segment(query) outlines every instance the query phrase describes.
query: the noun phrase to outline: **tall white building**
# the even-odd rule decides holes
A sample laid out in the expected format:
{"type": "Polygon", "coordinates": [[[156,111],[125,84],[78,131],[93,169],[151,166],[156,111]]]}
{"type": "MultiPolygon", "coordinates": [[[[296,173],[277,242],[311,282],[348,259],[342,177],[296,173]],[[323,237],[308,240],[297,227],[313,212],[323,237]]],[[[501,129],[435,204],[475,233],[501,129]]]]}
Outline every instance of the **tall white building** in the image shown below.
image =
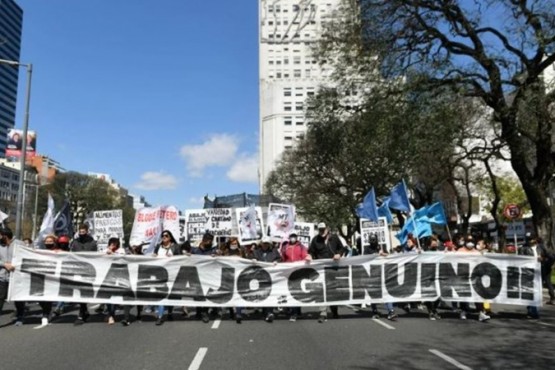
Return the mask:
{"type": "Polygon", "coordinates": [[[264,185],[270,172],[274,169],[282,153],[293,146],[296,140],[303,137],[306,131],[305,114],[305,99],[314,94],[317,88],[324,80],[328,73],[320,68],[311,53],[311,48],[321,35],[323,23],[331,17],[341,0],[259,0],[259,72],[260,138],[259,179],[260,193],[264,191],[264,185]]]}

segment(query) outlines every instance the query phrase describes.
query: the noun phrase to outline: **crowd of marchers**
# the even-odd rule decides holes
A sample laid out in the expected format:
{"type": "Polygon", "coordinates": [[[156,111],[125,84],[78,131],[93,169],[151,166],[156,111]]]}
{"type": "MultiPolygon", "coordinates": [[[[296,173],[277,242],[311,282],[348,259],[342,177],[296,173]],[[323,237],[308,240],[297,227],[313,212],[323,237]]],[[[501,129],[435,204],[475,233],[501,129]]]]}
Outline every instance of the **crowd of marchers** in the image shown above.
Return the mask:
{"type": "MultiPolygon", "coordinates": [[[[148,255],[159,258],[170,258],[181,255],[222,256],[232,258],[241,258],[276,264],[323,259],[337,260],[360,254],[377,254],[384,257],[392,253],[434,253],[478,254],[493,253],[490,244],[483,239],[470,235],[458,235],[452,240],[441,241],[436,235],[419,241],[410,233],[405,243],[389,251],[372,236],[368,245],[362,246],[360,241],[353,246],[328,228],[324,223],[319,223],[317,235],[313,237],[308,246],[301,243],[295,233],[291,233],[288,239],[278,243],[265,236],[259,243],[241,245],[238,238],[230,237],[225,242],[215,243],[214,236],[207,231],[196,246],[189,242],[179,243],[169,230],[164,230],[160,236],[160,241],[151,253],[147,253],[144,246],[131,246],[125,249],[118,238],[111,238],[106,249],[100,252],[110,255],[148,255]]],[[[254,317],[259,316],[268,323],[272,323],[277,315],[284,316],[293,322],[303,317],[301,307],[248,309],[241,307],[223,307],[215,308],[201,307],[141,306],[102,304],[94,308],[94,314],[103,316],[109,325],[113,325],[118,317],[122,325],[127,326],[134,321],[141,321],[147,315],[152,316],[157,326],[167,321],[173,321],[174,315],[179,314],[185,318],[197,319],[207,323],[212,319],[228,317],[240,324],[245,316],[254,317]]],[[[474,310],[469,302],[443,302],[439,299],[434,301],[403,303],[398,305],[391,302],[385,304],[387,320],[397,320],[396,307],[407,313],[416,310],[426,311],[430,320],[441,320],[440,309],[457,313],[460,320],[466,320],[474,311],[479,322],[486,322],[492,318],[492,306],[487,302],[474,302],[474,310]]],[[[0,315],[7,298],[11,274],[17,268],[11,263],[15,247],[33,247],[31,240],[16,240],[11,230],[4,228],[0,230],[0,315]]],[[[98,251],[98,244],[89,233],[88,225],[82,224],[75,237],[47,235],[44,239],[41,247],[56,252],[77,253],[98,251]]],[[[518,253],[536,258],[541,264],[542,281],[549,293],[547,304],[554,304],[555,294],[551,280],[551,270],[555,259],[539,238],[527,238],[525,244],[518,249],[518,253]]],[[[42,316],[42,327],[54,322],[61,316],[74,314],[75,305],[70,302],[44,302],[39,302],[42,316]]],[[[338,306],[320,306],[317,316],[319,323],[327,322],[329,312],[334,319],[339,318],[338,306]]],[[[85,324],[91,315],[88,303],[79,303],[74,325],[85,324]]],[[[23,325],[26,313],[26,302],[16,300],[14,325],[19,326],[23,325]]],[[[373,318],[378,320],[381,316],[376,303],[367,308],[363,306],[351,306],[356,312],[365,312],[369,309],[373,318]]],[[[539,319],[539,307],[527,306],[527,318],[539,319]]]]}

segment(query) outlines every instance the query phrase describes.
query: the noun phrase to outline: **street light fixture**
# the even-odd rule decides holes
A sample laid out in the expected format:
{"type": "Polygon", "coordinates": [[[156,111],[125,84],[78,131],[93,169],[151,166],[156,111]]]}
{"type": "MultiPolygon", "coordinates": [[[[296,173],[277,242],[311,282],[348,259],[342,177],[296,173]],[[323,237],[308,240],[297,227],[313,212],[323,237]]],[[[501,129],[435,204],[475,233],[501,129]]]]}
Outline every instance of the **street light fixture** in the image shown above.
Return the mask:
{"type": "Polygon", "coordinates": [[[20,156],[20,171],[19,184],[17,196],[16,215],[16,223],[15,238],[21,239],[23,204],[23,197],[26,160],[28,127],[29,119],[29,114],[31,90],[32,69],[32,64],[26,64],[15,61],[0,59],[0,64],[3,64],[15,67],[25,67],[27,71],[27,85],[26,90],[25,113],[23,128],[22,152],[20,156]]]}

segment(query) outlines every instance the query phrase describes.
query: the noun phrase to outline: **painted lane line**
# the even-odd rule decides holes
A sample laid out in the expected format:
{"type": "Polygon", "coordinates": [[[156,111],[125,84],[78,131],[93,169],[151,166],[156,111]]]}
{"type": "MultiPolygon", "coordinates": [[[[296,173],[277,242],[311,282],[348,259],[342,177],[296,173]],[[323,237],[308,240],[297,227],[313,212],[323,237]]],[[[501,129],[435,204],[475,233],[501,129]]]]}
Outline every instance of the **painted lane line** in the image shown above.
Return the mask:
{"type": "Polygon", "coordinates": [[[220,319],[216,319],[216,321],[215,319],[211,328],[212,329],[218,329],[221,323],[221,320],[220,319]]]}
{"type": "Polygon", "coordinates": [[[205,356],[207,352],[207,348],[205,347],[201,347],[197,352],[191,364],[188,369],[189,370],[198,370],[200,367],[205,356]]]}
{"type": "Polygon", "coordinates": [[[554,324],[538,321],[536,321],[537,324],[546,326],[551,327],[555,327],[555,325],[554,324]]]}
{"type": "Polygon", "coordinates": [[[451,357],[446,355],[439,351],[434,349],[429,349],[429,352],[439,357],[449,363],[453,365],[459,369],[466,370],[472,370],[471,368],[459,362],[451,357]]]}
{"type": "Polygon", "coordinates": [[[395,327],[392,326],[384,322],[379,319],[373,319],[371,320],[380,325],[381,325],[386,328],[391,330],[395,330],[395,327]]]}

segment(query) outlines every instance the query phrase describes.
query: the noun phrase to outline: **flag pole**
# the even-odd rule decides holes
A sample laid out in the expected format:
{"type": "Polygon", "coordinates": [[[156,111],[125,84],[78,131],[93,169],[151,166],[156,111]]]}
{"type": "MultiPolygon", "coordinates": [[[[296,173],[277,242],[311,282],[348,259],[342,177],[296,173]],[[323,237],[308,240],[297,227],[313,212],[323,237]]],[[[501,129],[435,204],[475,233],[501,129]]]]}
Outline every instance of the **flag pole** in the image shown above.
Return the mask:
{"type": "Polygon", "coordinates": [[[412,220],[414,227],[415,232],[416,230],[416,238],[418,247],[420,250],[422,249],[421,244],[419,238],[419,233],[416,222],[415,223],[414,217],[411,217],[410,206],[410,200],[409,200],[407,188],[404,179],[402,179],[403,186],[405,191],[404,192],[407,199],[407,203],[409,206],[409,210],[408,214],[409,216],[412,220]]]}

